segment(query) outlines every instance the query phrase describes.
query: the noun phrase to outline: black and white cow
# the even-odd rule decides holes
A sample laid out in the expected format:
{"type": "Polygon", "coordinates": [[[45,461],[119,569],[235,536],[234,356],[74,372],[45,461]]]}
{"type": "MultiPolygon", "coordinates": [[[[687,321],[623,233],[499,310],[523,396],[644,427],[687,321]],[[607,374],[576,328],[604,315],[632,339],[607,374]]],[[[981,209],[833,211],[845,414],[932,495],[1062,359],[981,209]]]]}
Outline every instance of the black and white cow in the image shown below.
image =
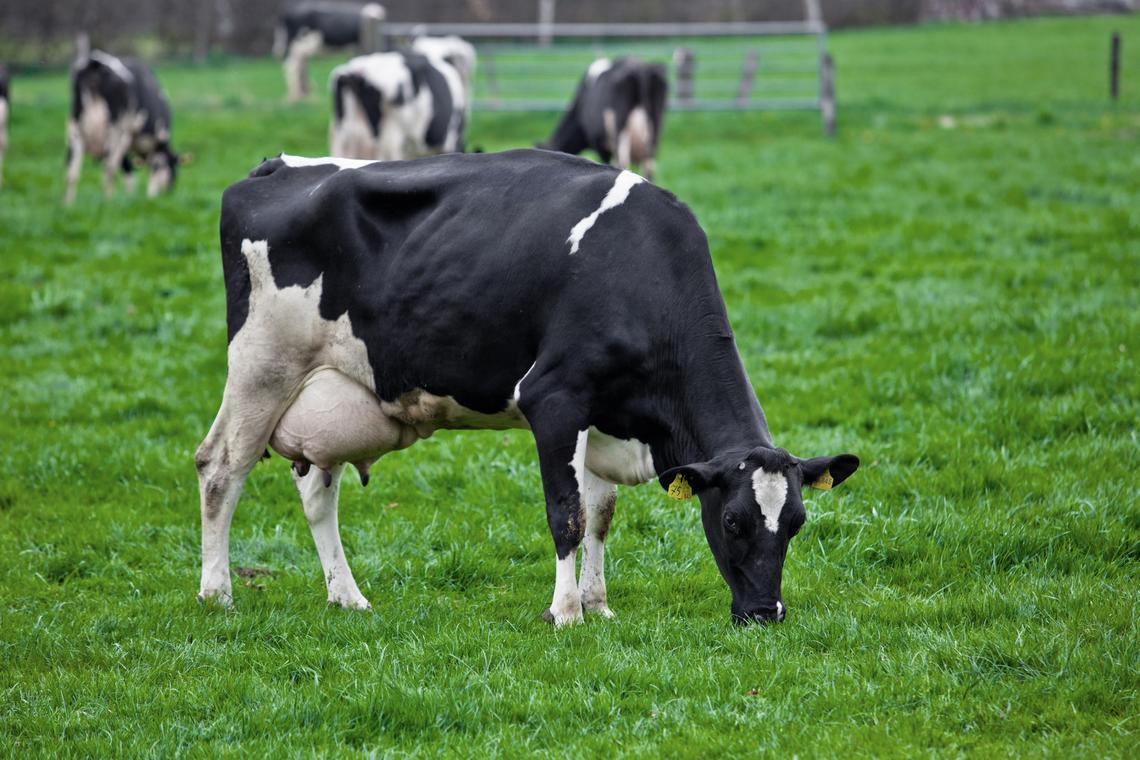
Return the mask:
{"type": "Polygon", "coordinates": [[[541,147],[573,154],[589,149],[596,151],[603,163],[614,163],[624,170],[636,164],[646,178],[653,179],[656,153],[664,119],[668,87],[665,66],[645,63],[635,58],[600,58],[591,64],[580,83],[573,102],[559,123],[549,141],[541,147]]]}
{"type": "Polygon", "coordinates": [[[67,128],[68,145],[65,202],[73,203],[85,153],[101,160],[104,167],[104,190],[108,198],[112,195],[115,175],[121,168],[129,192],[134,191],[133,159],[138,156],[149,168],[148,195],[152,197],[171,188],[175,180],[179,157],[171,148],[171,114],[168,101],[153,73],[142,62],[127,58],[121,59],[96,49],[75,63],[71,71],[72,105],[67,128]]]}
{"type": "Polygon", "coordinates": [[[224,192],[219,226],[227,297],[228,373],[220,411],[195,457],[199,478],[203,537],[200,597],[230,602],[229,525],[245,478],[269,446],[294,463],[294,476],[323,566],[330,601],[351,608],[369,608],[346,562],[337,524],[338,485],[345,462],[355,465],[365,483],[374,460],[442,429],[529,428],[536,443],[556,561],[555,589],[547,617],[558,625],[581,620],[583,608],[608,616],[602,549],[614,510],[616,486],[658,481],[678,498],[699,495],[706,537],[731,593],[735,620],[782,620],[781,574],[788,543],[806,520],[800,487],[838,485],[856,470],[859,460],[850,454],[801,459],[775,446],[734,341],[702,229],[682,202],[632,173],[548,151],[520,150],[494,154],[454,154],[398,163],[280,157],[266,161],[224,192]],[[574,577],[578,546],[584,549],[580,579],[574,577]]]}
{"type": "Polygon", "coordinates": [[[8,146],[8,125],[10,109],[10,76],[8,70],[4,65],[0,63],[0,187],[3,183],[3,165],[8,146]]]}
{"type": "Polygon", "coordinates": [[[386,52],[357,57],[333,70],[330,79],[333,101],[333,115],[330,127],[330,154],[338,157],[379,160],[400,160],[463,150],[468,108],[467,90],[459,71],[441,57],[410,52],[386,52]]]}
{"type": "Polygon", "coordinates": [[[373,3],[362,5],[344,2],[326,2],[304,2],[289,8],[281,15],[275,33],[274,54],[282,58],[289,99],[296,100],[303,98],[310,89],[307,68],[308,60],[324,48],[340,48],[357,45],[361,41],[363,24],[373,21],[381,21],[387,16],[383,6],[373,3]]]}

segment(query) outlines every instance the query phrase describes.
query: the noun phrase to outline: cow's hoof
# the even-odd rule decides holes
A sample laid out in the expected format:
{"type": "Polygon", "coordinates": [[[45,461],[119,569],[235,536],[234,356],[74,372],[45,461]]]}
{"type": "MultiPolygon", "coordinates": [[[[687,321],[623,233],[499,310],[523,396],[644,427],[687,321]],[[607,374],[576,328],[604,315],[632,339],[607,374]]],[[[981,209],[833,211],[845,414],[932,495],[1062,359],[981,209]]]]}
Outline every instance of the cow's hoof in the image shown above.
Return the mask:
{"type": "Polygon", "coordinates": [[[368,600],[361,596],[353,598],[330,597],[328,600],[329,605],[335,605],[345,609],[351,610],[372,611],[372,606],[368,600]]]}
{"type": "Polygon", "coordinates": [[[233,598],[231,593],[224,590],[208,590],[199,592],[196,599],[203,604],[216,604],[228,608],[232,606],[233,602],[233,598]]]}
{"type": "Polygon", "coordinates": [[[614,612],[609,608],[605,602],[601,603],[585,606],[585,610],[590,613],[597,614],[606,619],[612,619],[616,617],[614,612]]]}
{"type": "Polygon", "coordinates": [[[578,624],[583,622],[583,617],[580,608],[576,614],[572,613],[564,614],[556,614],[552,609],[548,608],[543,612],[542,617],[545,622],[552,623],[555,629],[570,625],[578,624]]]}

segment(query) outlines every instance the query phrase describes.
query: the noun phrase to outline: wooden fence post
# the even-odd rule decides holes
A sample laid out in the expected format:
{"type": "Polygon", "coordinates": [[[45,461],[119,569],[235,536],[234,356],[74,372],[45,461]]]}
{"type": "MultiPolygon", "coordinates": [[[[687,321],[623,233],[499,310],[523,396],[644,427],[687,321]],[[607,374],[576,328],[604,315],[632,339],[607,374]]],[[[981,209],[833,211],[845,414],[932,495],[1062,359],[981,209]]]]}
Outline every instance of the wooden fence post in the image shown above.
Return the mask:
{"type": "Polygon", "coordinates": [[[758,65],[758,53],[754,50],[750,50],[746,56],[742,69],[737,95],[737,104],[742,107],[747,105],[750,97],[753,86],[758,65]]]}
{"type": "Polygon", "coordinates": [[[1121,37],[1119,31],[1114,31],[1111,40],[1110,65],[1110,96],[1112,101],[1117,101],[1119,97],[1119,81],[1120,65],[1121,37]]]}
{"type": "Polygon", "coordinates": [[[820,110],[826,137],[834,137],[836,129],[836,113],[833,71],[833,60],[830,53],[824,53],[821,58],[820,65],[820,110]]]}
{"type": "Polygon", "coordinates": [[[696,63],[695,54],[691,49],[680,47],[675,49],[673,59],[676,71],[677,99],[678,103],[692,103],[694,96],[694,82],[696,63]]]}

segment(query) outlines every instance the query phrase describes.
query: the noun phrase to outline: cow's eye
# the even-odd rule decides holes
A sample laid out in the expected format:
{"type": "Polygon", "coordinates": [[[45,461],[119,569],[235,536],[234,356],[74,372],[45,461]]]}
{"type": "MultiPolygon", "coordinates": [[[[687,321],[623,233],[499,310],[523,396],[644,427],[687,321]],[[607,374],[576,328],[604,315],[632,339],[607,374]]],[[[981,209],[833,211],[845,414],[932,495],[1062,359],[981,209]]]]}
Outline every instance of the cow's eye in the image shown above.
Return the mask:
{"type": "Polygon", "coordinates": [[[731,514],[725,514],[724,519],[725,529],[734,534],[739,532],[739,524],[736,518],[731,514]]]}

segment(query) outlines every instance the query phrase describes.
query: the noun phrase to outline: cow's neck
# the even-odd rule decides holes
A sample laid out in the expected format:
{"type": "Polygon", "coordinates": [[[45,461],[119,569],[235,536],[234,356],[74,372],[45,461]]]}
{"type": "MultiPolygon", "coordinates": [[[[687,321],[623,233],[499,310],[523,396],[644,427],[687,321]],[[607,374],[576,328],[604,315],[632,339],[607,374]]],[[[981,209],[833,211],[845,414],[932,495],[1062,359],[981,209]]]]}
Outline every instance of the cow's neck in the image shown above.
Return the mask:
{"type": "Polygon", "coordinates": [[[659,420],[660,435],[652,444],[655,465],[659,472],[672,467],[707,461],[725,452],[773,445],[767,422],[744,368],[721,305],[719,309],[710,309],[699,328],[684,330],[685,338],[678,347],[679,377],[669,400],[657,407],[668,411],[669,418],[659,420]]]}

